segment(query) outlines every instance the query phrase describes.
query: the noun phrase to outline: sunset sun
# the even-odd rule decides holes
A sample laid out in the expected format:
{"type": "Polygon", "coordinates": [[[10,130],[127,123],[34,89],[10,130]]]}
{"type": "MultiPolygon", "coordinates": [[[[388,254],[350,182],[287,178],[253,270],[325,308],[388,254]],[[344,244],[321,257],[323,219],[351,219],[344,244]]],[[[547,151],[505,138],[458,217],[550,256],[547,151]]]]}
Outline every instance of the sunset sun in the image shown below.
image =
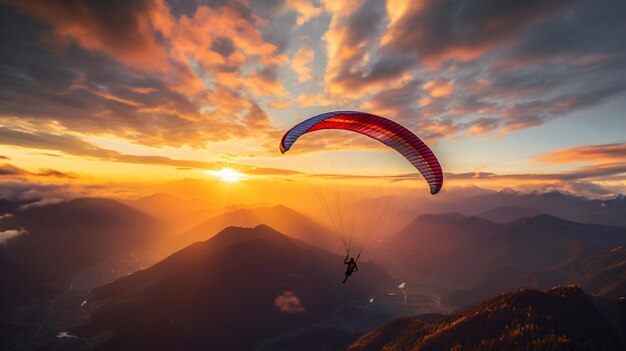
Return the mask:
{"type": "Polygon", "coordinates": [[[244,175],[241,173],[229,168],[224,168],[218,171],[209,171],[209,174],[219,178],[223,181],[229,183],[234,183],[239,181],[242,180],[244,175]]]}

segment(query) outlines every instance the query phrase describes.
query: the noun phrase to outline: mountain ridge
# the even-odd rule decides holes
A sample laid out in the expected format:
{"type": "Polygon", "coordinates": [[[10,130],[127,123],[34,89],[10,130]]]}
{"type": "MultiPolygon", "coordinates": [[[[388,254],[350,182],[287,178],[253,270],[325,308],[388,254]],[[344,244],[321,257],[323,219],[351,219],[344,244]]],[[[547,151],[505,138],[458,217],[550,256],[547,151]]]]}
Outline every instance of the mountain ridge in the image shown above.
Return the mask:
{"type": "Polygon", "coordinates": [[[550,289],[544,292],[534,289],[523,289],[494,297],[468,310],[447,316],[438,321],[429,322],[413,317],[397,319],[362,336],[356,340],[348,347],[348,351],[399,350],[448,350],[459,349],[508,350],[581,349],[622,350],[626,345],[626,303],[593,297],[574,286],[563,286],[550,289]]]}
{"type": "Polygon", "coordinates": [[[346,285],[341,284],[344,258],[286,236],[265,225],[260,225],[254,228],[229,227],[210,239],[190,245],[149,268],[93,290],[94,301],[108,301],[92,313],[93,318],[90,323],[75,330],[77,336],[92,338],[112,329],[115,334],[97,349],[108,350],[147,348],[157,349],[184,348],[188,349],[209,348],[240,350],[250,349],[253,344],[286,329],[306,325],[329,317],[333,309],[355,298],[365,298],[372,287],[389,279],[384,272],[369,262],[362,262],[360,270],[368,274],[355,274],[346,285]],[[245,335],[233,332],[233,328],[245,328],[245,335]],[[245,318],[254,314],[254,319],[245,318]]]}

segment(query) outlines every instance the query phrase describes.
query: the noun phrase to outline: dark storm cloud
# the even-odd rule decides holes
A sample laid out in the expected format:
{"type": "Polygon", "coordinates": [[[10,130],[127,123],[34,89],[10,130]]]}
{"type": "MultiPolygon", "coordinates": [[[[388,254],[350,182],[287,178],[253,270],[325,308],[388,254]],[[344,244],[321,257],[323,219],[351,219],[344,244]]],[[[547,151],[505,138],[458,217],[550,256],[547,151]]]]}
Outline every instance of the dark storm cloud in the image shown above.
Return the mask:
{"type": "Polygon", "coordinates": [[[474,129],[480,134],[502,129],[507,132],[537,126],[568,113],[599,105],[609,100],[623,95],[626,90],[626,42],[618,39],[625,32],[626,2],[617,2],[577,1],[552,15],[550,19],[529,24],[519,41],[505,49],[503,55],[481,60],[483,68],[478,76],[485,84],[476,84],[477,75],[468,75],[458,81],[466,95],[475,100],[496,102],[496,106],[487,110],[488,120],[494,122],[489,126],[481,126],[474,129]],[[498,124],[494,118],[501,119],[498,124]]]}
{"type": "Polygon", "coordinates": [[[0,176],[20,176],[28,174],[29,173],[24,170],[9,164],[2,164],[4,165],[0,165],[0,176]]]}
{"type": "Polygon", "coordinates": [[[64,172],[52,169],[42,169],[37,172],[30,172],[10,164],[4,164],[0,166],[0,176],[13,177],[33,176],[46,177],[59,178],[74,179],[78,177],[71,173],[64,172]]]}
{"type": "Polygon", "coordinates": [[[68,172],[64,172],[52,169],[43,169],[38,172],[34,173],[31,173],[31,175],[45,177],[63,178],[68,179],[75,179],[79,177],[77,175],[68,172]]]}
{"type": "Polygon", "coordinates": [[[91,135],[111,135],[149,146],[181,146],[204,147],[208,142],[267,135],[276,132],[264,111],[260,112],[253,95],[258,92],[268,94],[285,89],[277,81],[276,64],[283,59],[273,43],[263,42],[261,33],[256,27],[257,19],[247,4],[236,2],[212,3],[195,9],[192,17],[174,18],[165,4],[158,0],[127,2],[123,1],[65,2],[7,1],[15,7],[3,6],[0,17],[0,118],[13,121],[5,126],[14,125],[17,117],[20,125],[35,129],[54,124],[56,129],[91,135]],[[260,75],[245,78],[244,66],[262,60],[260,75]],[[255,77],[264,88],[250,92],[246,82],[253,82],[255,77]],[[245,124],[247,116],[256,116],[256,130],[245,124]],[[228,34],[213,38],[215,25],[228,34]],[[225,78],[219,73],[229,73],[225,78]]]}
{"type": "Polygon", "coordinates": [[[408,116],[414,116],[415,110],[411,107],[413,107],[418,98],[421,94],[421,81],[413,80],[398,88],[395,88],[382,91],[374,95],[365,102],[361,107],[362,108],[369,111],[375,111],[383,115],[393,116],[395,120],[408,121],[408,116]]]}
{"type": "Polygon", "coordinates": [[[167,88],[164,82],[154,77],[138,75],[98,54],[91,54],[72,46],[60,52],[55,52],[45,45],[39,45],[43,28],[26,17],[20,16],[11,9],[3,8],[1,16],[2,27],[0,51],[0,115],[21,117],[36,124],[46,120],[55,120],[71,130],[96,133],[112,133],[137,139],[146,143],[157,143],[164,140],[159,132],[171,131],[174,135],[184,133],[192,140],[198,136],[189,120],[182,118],[183,114],[191,114],[198,109],[186,97],[167,88]]]}
{"type": "Polygon", "coordinates": [[[158,43],[157,36],[158,31],[156,18],[152,18],[152,13],[158,9],[159,2],[148,0],[136,0],[132,1],[118,0],[95,0],[87,2],[79,0],[49,0],[45,1],[27,0],[4,0],[23,12],[42,20],[52,27],[54,38],[62,41],[69,37],[75,40],[88,50],[100,50],[105,49],[118,60],[131,66],[163,70],[168,63],[166,50],[158,43]]]}
{"type": "Polygon", "coordinates": [[[369,90],[369,85],[377,83],[386,78],[386,74],[397,74],[404,71],[405,59],[399,56],[396,60],[390,60],[388,64],[374,65],[375,70],[364,64],[363,60],[369,50],[375,43],[383,28],[385,17],[384,1],[368,0],[351,13],[345,13],[342,5],[338,5],[325,39],[328,43],[328,51],[329,61],[325,79],[328,90],[334,94],[363,94],[360,92],[369,90]]]}
{"type": "Polygon", "coordinates": [[[228,58],[236,50],[232,40],[228,38],[224,37],[219,37],[217,40],[212,43],[212,49],[217,52],[225,58],[228,58]]]}
{"type": "MultiPolygon", "coordinates": [[[[597,106],[623,95],[626,90],[626,41],[619,38],[626,36],[626,2],[574,0],[544,1],[451,0],[433,1],[400,1],[389,9],[389,25],[380,38],[381,46],[367,51],[378,33],[376,29],[380,19],[373,14],[366,32],[359,21],[349,21],[357,12],[349,16],[338,16],[347,34],[340,43],[347,49],[359,49],[359,58],[370,55],[366,65],[352,57],[342,60],[335,59],[336,68],[331,55],[327,79],[329,92],[350,94],[360,97],[370,94],[363,107],[380,107],[384,111],[399,111],[418,120],[421,126],[439,130],[437,134],[450,136],[460,131],[475,135],[501,131],[506,133],[537,126],[575,111],[597,106]],[[406,85],[396,83],[411,72],[425,82],[448,81],[455,90],[450,94],[419,99],[389,98],[406,85]],[[452,127],[449,131],[442,129],[446,124],[452,127]]],[[[331,27],[327,33],[329,44],[339,37],[331,27]]],[[[369,13],[363,7],[360,12],[369,13]]]]}
{"type": "Polygon", "coordinates": [[[420,61],[437,66],[449,59],[465,60],[474,59],[490,50],[503,45],[509,45],[522,35],[527,26],[535,21],[548,19],[571,3],[571,0],[517,0],[511,1],[489,0],[432,0],[420,2],[409,2],[408,10],[391,23],[387,40],[383,48],[390,51],[403,53],[413,51],[417,53],[420,61]]]}
{"type": "Polygon", "coordinates": [[[626,47],[623,40],[618,39],[626,34],[626,5],[621,1],[609,1],[579,0],[551,20],[540,24],[529,26],[527,33],[520,42],[508,53],[508,59],[515,60],[553,60],[578,59],[584,61],[604,60],[609,59],[612,54],[623,55],[626,47]]]}

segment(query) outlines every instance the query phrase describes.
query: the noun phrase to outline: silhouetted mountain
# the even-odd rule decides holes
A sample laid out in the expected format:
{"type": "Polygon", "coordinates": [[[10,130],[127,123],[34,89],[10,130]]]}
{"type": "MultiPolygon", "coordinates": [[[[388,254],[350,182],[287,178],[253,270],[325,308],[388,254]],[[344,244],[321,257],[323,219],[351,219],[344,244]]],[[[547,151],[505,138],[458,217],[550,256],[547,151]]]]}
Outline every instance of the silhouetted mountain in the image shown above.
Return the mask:
{"type": "Polygon", "coordinates": [[[130,206],[148,214],[160,220],[169,224],[174,224],[180,218],[193,212],[210,207],[207,203],[198,199],[185,199],[166,193],[155,193],[155,194],[138,199],[124,201],[124,203],[130,206]]]}
{"type": "Polygon", "coordinates": [[[429,250],[448,251],[453,250],[469,242],[474,241],[494,233],[500,226],[480,217],[467,217],[457,213],[450,213],[446,214],[428,214],[420,216],[413,221],[405,228],[386,241],[390,244],[398,244],[402,243],[421,247],[429,250]]]}
{"type": "Polygon", "coordinates": [[[585,224],[567,221],[547,215],[534,216],[509,223],[495,234],[470,243],[453,252],[447,260],[459,267],[459,274],[476,277],[471,288],[458,290],[445,296],[444,301],[457,306],[473,302],[500,292],[520,287],[533,287],[544,288],[558,284],[577,283],[593,292],[608,296],[623,295],[626,291],[609,287],[624,287],[610,278],[615,274],[626,271],[624,265],[604,265],[607,260],[613,260],[612,256],[621,254],[621,250],[611,251],[617,247],[626,245],[626,229],[590,224],[585,224]],[[604,268],[613,270],[602,272],[604,268]]]}
{"type": "Polygon", "coordinates": [[[24,233],[8,240],[0,246],[0,262],[3,279],[15,280],[16,284],[2,284],[0,287],[3,298],[2,316],[6,315],[13,307],[26,302],[43,290],[42,287],[54,280],[65,277],[74,272],[110,256],[131,250],[150,243],[161,237],[161,226],[158,221],[139,211],[113,200],[89,198],[82,198],[50,205],[27,207],[13,211],[11,216],[2,219],[2,230],[24,228],[24,233]]]}
{"type": "Polygon", "coordinates": [[[597,254],[587,258],[578,265],[580,271],[571,272],[570,275],[574,276],[572,280],[594,294],[611,298],[618,298],[626,295],[626,247],[620,246],[608,251],[597,254]]]}
{"type": "Polygon", "coordinates": [[[77,335],[103,341],[97,348],[103,350],[136,350],[140,349],[159,350],[249,350],[257,342],[283,331],[311,324],[329,317],[335,308],[355,298],[363,298],[379,283],[386,281],[387,276],[372,263],[363,262],[358,273],[346,284],[341,284],[343,269],[343,258],[285,236],[262,224],[254,228],[228,227],[209,240],[193,244],[144,271],[140,271],[93,291],[95,299],[109,301],[94,312],[91,322],[75,331],[77,335]]]}
{"type": "Polygon", "coordinates": [[[494,194],[482,195],[470,198],[451,209],[466,213],[479,215],[484,212],[505,206],[521,208],[527,210],[533,210],[565,219],[585,223],[591,223],[626,227],[626,198],[622,196],[617,196],[611,199],[590,199],[572,194],[556,191],[523,193],[510,190],[504,190],[494,194]]]}
{"type": "Polygon", "coordinates": [[[188,213],[186,213],[178,217],[173,220],[173,226],[175,227],[176,233],[183,233],[192,229],[212,218],[217,216],[222,213],[231,211],[234,209],[226,209],[201,208],[188,213]]]}
{"type": "Polygon", "coordinates": [[[402,318],[391,322],[360,337],[347,349],[351,351],[398,350],[585,350],[626,350],[626,303],[591,297],[575,286],[566,286],[551,289],[546,292],[534,290],[522,290],[493,298],[465,312],[449,316],[440,321],[430,322],[418,318],[402,318]]]}
{"type": "Polygon", "coordinates": [[[229,205],[217,208],[210,207],[206,208],[202,208],[183,215],[177,218],[173,222],[177,233],[182,233],[190,230],[200,225],[208,220],[218,216],[220,214],[232,212],[243,209],[251,209],[263,207],[272,207],[273,205],[265,203],[263,204],[245,204],[229,205]]]}
{"type": "Polygon", "coordinates": [[[403,279],[435,279],[439,285],[441,278],[462,287],[442,294],[442,303],[451,306],[462,306],[502,292],[524,287],[546,288],[551,286],[574,283],[599,296],[616,297],[626,295],[626,264],[623,258],[623,248],[626,244],[626,229],[593,224],[576,223],[547,215],[525,218],[505,224],[498,224],[476,217],[466,217],[453,213],[439,215],[427,215],[416,218],[410,225],[375,248],[375,257],[403,279]]]}
{"type": "Polygon", "coordinates": [[[489,252],[486,263],[487,265],[510,264],[532,268],[555,264],[570,258],[575,249],[580,249],[584,253],[588,253],[611,249],[626,243],[626,229],[573,222],[546,215],[540,215],[534,217],[521,219],[508,224],[495,235],[474,242],[463,248],[464,250],[489,252]]]}
{"type": "Polygon", "coordinates": [[[536,209],[516,207],[517,206],[502,206],[484,212],[478,215],[479,217],[484,218],[496,223],[505,223],[513,221],[519,219],[527,217],[533,217],[542,213],[536,209]]]}
{"type": "Polygon", "coordinates": [[[430,214],[419,216],[403,229],[390,237],[372,249],[381,259],[394,265],[409,267],[417,271],[431,271],[436,268],[441,274],[445,264],[442,260],[447,261],[450,253],[470,243],[493,234],[503,226],[478,217],[467,217],[457,213],[448,213],[446,214],[430,214]]]}
{"type": "Polygon", "coordinates": [[[292,209],[282,205],[277,206],[253,208],[245,208],[225,213],[207,220],[203,223],[192,229],[173,238],[177,247],[181,247],[197,241],[203,241],[211,237],[226,227],[230,226],[253,227],[261,224],[265,224],[272,227],[288,236],[301,240],[307,243],[333,251],[342,252],[343,249],[338,238],[334,234],[324,227],[306,216],[292,209]]]}
{"type": "MultiPolygon", "coordinates": [[[[14,308],[27,302],[32,298],[40,295],[51,290],[44,285],[45,277],[41,271],[27,265],[17,263],[12,261],[0,254],[0,297],[0,321],[6,317],[12,312],[14,308]]],[[[3,338],[2,331],[3,327],[0,327],[0,338],[3,338]]]]}

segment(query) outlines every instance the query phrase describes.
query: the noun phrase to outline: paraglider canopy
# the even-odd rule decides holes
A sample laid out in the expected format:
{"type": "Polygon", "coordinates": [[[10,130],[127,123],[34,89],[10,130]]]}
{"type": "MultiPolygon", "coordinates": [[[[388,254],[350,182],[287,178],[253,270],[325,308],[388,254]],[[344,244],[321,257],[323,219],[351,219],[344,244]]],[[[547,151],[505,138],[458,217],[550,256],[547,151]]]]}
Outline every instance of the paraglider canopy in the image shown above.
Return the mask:
{"type": "MultiPolygon", "coordinates": [[[[391,181],[393,185],[389,185],[389,180],[394,178],[387,176],[363,176],[341,172],[340,167],[349,166],[349,162],[329,162],[333,160],[326,158],[333,170],[332,174],[316,173],[309,181],[314,194],[333,227],[334,231],[341,240],[348,256],[352,248],[357,254],[357,260],[363,250],[380,238],[383,233],[390,234],[388,230],[394,227],[396,220],[402,212],[402,204],[407,197],[400,196],[401,188],[391,181]]],[[[333,130],[353,132],[366,136],[388,147],[402,156],[414,166],[428,183],[432,195],[436,194],[441,190],[443,183],[443,173],[439,162],[429,147],[412,132],[394,121],[369,113],[354,111],[335,111],[321,114],[307,119],[293,127],[285,133],[280,142],[280,150],[283,154],[290,150],[303,135],[322,130],[333,130]]],[[[366,161],[368,168],[377,163],[369,156],[366,161]]],[[[324,152],[325,156],[340,155],[330,151],[324,152]]],[[[384,172],[386,168],[379,164],[378,170],[384,172]]]]}
{"type": "Polygon", "coordinates": [[[443,173],[439,162],[429,147],[414,134],[406,128],[397,123],[382,117],[367,113],[355,111],[336,111],[322,114],[312,117],[298,124],[285,133],[280,143],[280,150],[283,154],[288,151],[302,135],[319,130],[330,129],[338,129],[356,132],[376,140],[394,149],[407,159],[422,175],[429,184],[431,194],[436,194],[441,190],[443,183],[443,173]]]}

